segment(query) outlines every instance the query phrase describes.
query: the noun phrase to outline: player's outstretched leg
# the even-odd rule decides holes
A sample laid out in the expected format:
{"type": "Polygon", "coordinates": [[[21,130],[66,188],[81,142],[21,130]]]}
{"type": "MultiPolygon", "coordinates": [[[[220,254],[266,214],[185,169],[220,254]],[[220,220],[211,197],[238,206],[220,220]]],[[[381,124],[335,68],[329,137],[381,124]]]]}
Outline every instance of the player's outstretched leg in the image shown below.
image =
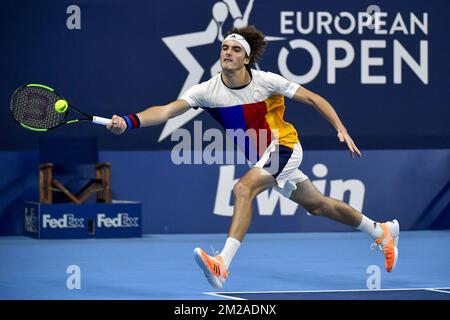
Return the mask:
{"type": "Polygon", "coordinates": [[[395,268],[398,258],[398,245],[400,229],[398,221],[396,220],[379,223],[372,220],[342,201],[324,196],[309,180],[307,180],[297,184],[297,188],[292,194],[290,199],[300,204],[313,215],[325,217],[333,220],[353,227],[361,231],[366,232],[373,238],[375,242],[371,247],[378,246],[385,255],[385,263],[386,269],[389,273],[395,268]]]}
{"type": "Polygon", "coordinates": [[[252,202],[256,195],[274,185],[275,179],[267,172],[257,167],[253,167],[234,185],[233,192],[235,197],[234,210],[231,224],[226,242],[222,252],[215,256],[209,256],[200,248],[194,249],[194,258],[203,271],[210,284],[215,288],[222,289],[225,282],[228,276],[228,272],[231,262],[238,250],[251,222],[252,214],[252,202]]]}

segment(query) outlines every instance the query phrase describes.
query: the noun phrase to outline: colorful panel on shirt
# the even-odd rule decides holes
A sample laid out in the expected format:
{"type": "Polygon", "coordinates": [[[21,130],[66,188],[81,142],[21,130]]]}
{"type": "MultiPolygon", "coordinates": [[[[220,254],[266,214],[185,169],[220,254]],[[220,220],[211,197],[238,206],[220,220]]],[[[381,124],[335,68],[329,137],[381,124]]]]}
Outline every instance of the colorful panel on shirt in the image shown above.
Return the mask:
{"type": "Polygon", "coordinates": [[[215,108],[203,108],[207,111],[226,129],[240,129],[250,134],[250,144],[247,138],[244,146],[239,146],[245,150],[245,155],[249,160],[249,154],[255,152],[259,158],[273,139],[278,139],[280,144],[288,147],[292,149],[295,144],[299,142],[296,131],[292,125],[283,120],[284,110],[284,96],[277,95],[260,102],[227,107],[215,108]]]}
{"type": "Polygon", "coordinates": [[[294,126],[284,120],[284,114],[285,110],[284,97],[280,95],[274,95],[265,100],[267,107],[267,112],[265,116],[267,122],[272,130],[273,139],[278,139],[280,144],[289,147],[293,149],[295,144],[299,143],[299,139],[296,130],[294,126]]]}

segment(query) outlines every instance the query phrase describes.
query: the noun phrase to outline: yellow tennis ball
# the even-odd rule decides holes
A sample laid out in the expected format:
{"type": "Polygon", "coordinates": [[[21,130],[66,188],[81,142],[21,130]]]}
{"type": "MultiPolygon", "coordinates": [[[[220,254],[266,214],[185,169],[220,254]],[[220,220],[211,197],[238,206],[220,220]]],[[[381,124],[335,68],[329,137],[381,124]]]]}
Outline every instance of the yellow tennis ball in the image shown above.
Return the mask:
{"type": "Polygon", "coordinates": [[[62,99],[61,99],[57,101],[56,102],[54,106],[55,109],[58,113],[62,113],[66,112],[67,108],[68,108],[68,104],[66,100],[62,99]]]}

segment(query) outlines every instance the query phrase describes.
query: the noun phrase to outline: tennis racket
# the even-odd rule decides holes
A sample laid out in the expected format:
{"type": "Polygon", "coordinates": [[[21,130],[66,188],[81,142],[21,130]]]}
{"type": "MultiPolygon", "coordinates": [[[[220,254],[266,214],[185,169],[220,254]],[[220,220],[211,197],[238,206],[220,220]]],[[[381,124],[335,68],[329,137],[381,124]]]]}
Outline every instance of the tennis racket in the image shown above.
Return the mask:
{"type": "Polygon", "coordinates": [[[72,105],[53,89],[47,86],[40,84],[28,84],[15,90],[12,96],[10,106],[13,118],[24,128],[34,131],[41,132],[45,132],[49,130],[57,128],[63,125],[77,123],[81,121],[88,121],[102,125],[107,125],[110,121],[110,119],[87,114],[81,111],[72,105]],[[69,110],[73,110],[80,117],[68,120],[69,110]]]}

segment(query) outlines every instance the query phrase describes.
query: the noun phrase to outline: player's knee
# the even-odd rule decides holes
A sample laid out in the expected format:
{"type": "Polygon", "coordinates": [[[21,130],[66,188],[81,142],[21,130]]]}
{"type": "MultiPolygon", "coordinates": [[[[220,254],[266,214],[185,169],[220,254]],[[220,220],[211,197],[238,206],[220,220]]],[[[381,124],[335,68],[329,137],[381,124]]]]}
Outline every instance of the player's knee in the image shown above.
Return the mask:
{"type": "Polygon", "coordinates": [[[320,197],[315,201],[311,202],[305,206],[304,205],[305,208],[311,215],[316,216],[324,216],[328,209],[328,205],[327,198],[325,197],[320,197]]]}
{"type": "Polygon", "coordinates": [[[236,198],[251,198],[252,196],[252,188],[248,185],[245,183],[239,181],[239,182],[236,183],[233,189],[233,192],[236,198]]]}

